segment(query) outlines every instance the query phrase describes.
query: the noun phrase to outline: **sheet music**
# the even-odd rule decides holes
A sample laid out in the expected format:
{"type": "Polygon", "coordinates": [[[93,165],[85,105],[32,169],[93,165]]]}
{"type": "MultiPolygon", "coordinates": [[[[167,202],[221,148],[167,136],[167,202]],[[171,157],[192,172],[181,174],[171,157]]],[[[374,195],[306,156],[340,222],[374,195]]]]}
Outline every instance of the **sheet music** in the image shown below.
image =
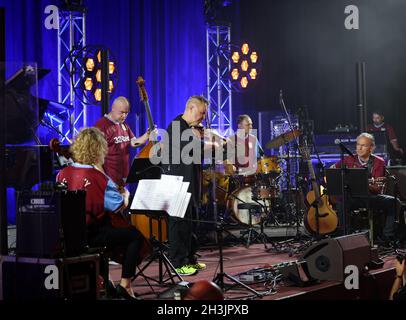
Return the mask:
{"type": "Polygon", "coordinates": [[[183,218],[185,214],[187,206],[190,200],[191,195],[188,196],[187,191],[190,182],[183,182],[183,177],[177,176],[162,175],[160,180],[154,179],[148,179],[140,180],[133,201],[131,205],[131,209],[142,210],[162,210],[167,212],[170,216],[183,218]]]}

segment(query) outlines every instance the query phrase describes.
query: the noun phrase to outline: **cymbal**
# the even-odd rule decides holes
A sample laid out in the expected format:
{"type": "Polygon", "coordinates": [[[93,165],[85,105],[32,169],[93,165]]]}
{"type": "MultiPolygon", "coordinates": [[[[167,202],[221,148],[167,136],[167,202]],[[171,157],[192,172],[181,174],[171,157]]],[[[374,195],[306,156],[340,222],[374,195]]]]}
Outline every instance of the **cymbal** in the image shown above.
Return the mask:
{"type": "Polygon", "coordinates": [[[271,140],[266,144],[266,148],[269,149],[278,148],[283,145],[291,141],[297,137],[301,135],[301,131],[296,129],[297,130],[290,131],[282,134],[271,140]]]}

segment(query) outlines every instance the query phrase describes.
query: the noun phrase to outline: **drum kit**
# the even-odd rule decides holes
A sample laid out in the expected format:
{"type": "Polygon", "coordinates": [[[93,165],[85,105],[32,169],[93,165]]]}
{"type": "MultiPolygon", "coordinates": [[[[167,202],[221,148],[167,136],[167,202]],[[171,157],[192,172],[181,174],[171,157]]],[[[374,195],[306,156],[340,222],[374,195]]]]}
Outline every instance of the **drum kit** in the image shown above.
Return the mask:
{"type": "MultiPolygon", "coordinates": [[[[213,172],[211,168],[203,171],[203,183],[202,204],[206,205],[210,203],[209,186],[214,174],[216,183],[216,201],[220,212],[225,212],[238,222],[251,228],[252,226],[261,225],[261,231],[264,224],[270,221],[275,222],[276,209],[280,206],[280,200],[284,196],[278,181],[284,173],[279,162],[284,161],[277,156],[264,156],[257,161],[257,171],[253,174],[237,174],[231,169],[232,165],[226,165],[218,171],[213,172]]],[[[300,130],[295,130],[283,134],[266,143],[266,148],[278,148],[284,144],[288,143],[300,135],[300,130]]]]}

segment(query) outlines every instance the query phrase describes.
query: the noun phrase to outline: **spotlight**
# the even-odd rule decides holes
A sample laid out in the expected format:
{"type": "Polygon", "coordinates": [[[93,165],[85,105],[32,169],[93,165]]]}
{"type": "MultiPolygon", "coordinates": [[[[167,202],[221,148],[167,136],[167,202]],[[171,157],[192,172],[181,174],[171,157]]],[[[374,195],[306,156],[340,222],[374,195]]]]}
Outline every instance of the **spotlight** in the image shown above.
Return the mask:
{"type": "Polygon", "coordinates": [[[84,86],[87,91],[91,91],[93,87],[93,82],[92,78],[86,78],[84,84],[84,86]]]}
{"type": "Polygon", "coordinates": [[[114,73],[115,67],[115,66],[114,62],[111,62],[110,60],[109,65],[109,73],[110,75],[114,73]]]}
{"type": "Polygon", "coordinates": [[[247,88],[248,84],[248,80],[247,77],[243,76],[245,77],[242,77],[240,83],[242,88],[247,88]]]}
{"type": "Polygon", "coordinates": [[[244,43],[241,48],[241,52],[245,55],[247,55],[249,51],[249,47],[247,43],[244,43]]]}
{"type": "Polygon", "coordinates": [[[253,64],[257,63],[258,57],[257,52],[254,51],[250,56],[251,61],[253,64]]]}
{"type": "Polygon", "coordinates": [[[93,71],[95,66],[94,61],[92,58],[87,58],[86,63],[85,61],[86,69],[87,71],[91,72],[93,71]]]}
{"type": "Polygon", "coordinates": [[[233,52],[231,59],[232,59],[234,63],[238,63],[240,56],[239,57],[239,52],[233,52]]]}
{"type": "Polygon", "coordinates": [[[241,64],[241,67],[242,71],[246,72],[247,71],[249,66],[247,60],[243,60],[241,64]]]}
{"type": "Polygon", "coordinates": [[[94,93],[95,100],[97,101],[101,101],[101,99],[102,93],[100,88],[97,88],[94,93]]]}
{"type": "Polygon", "coordinates": [[[258,52],[252,49],[246,41],[241,45],[229,45],[233,48],[228,51],[230,56],[231,67],[231,71],[229,75],[231,79],[231,83],[233,84],[235,89],[242,89],[244,90],[248,88],[250,82],[254,81],[258,78],[259,70],[259,59],[258,52]]]}
{"type": "Polygon", "coordinates": [[[114,87],[113,81],[111,80],[109,80],[109,88],[108,92],[111,93],[113,91],[114,87]]]}
{"type": "Polygon", "coordinates": [[[251,80],[255,80],[257,76],[257,72],[255,68],[252,68],[249,74],[251,79],[251,80]]]}
{"type": "Polygon", "coordinates": [[[96,78],[97,82],[99,82],[100,84],[101,80],[101,69],[98,69],[96,73],[96,78]]]}
{"type": "Polygon", "coordinates": [[[233,80],[237,80],[239,76],[239,72],[237,68],[234,68],[231,73],[232,77],[233,80]]]}

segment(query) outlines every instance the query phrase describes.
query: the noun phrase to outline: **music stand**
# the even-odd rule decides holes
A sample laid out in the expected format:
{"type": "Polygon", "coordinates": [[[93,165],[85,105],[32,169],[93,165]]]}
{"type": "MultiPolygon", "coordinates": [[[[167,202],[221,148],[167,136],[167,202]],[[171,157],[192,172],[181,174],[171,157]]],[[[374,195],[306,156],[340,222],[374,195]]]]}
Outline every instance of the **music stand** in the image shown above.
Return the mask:
{"type": "MultiPolygon", "coordinates": [[[[372,216],[369,210],[369,205],[368,170],[365,168],[326,168],[325,173],[327,184],[327,194],[330,196],[342,196],[343,201],[345,204],[349,195],[352,198],[366,199],[367,207],[367,211],[369,215],[370,228],[371,228],[370,236],[371,244],[373,243],[373,233],[372,216]]],[[[343,206],[343,219],[344,235],[347,235],[347,213],[346,206],[343,206]]]]}
{"type": "MultiPolygon", "coordinates": [[[[141,214],[147,216],[149,220],[149,240],[153,248],[153,252],[150,256],[148,261],[131,280],[135,280],[140,274],[147,282],[150,286],[149,280],[156,282],[160,285],[164,285],[169,280],[175,285],[174,277],[177,277],[182,283],[183,280],[174,267],[165,253],[166,247],[162,242],[162,222],[168,215],[166,211],[158,210],[141,210],[131,209],[130,214],[141,214]],[[158,260],[158,265],[159,271],[158,280],[145,275],[144,272],[154,260],[158,260]],[[153,234],[152,227],[153,220],[156,220],[158,225],[158,238],[157,240],[153,234]],[[164,271],[163,267],[170,277],[164,279],[164,271]]],[[[161,178],[162,168],[158,165],[153,165],[149,158],[134,158],[131,165],[130,172],[127,179],[127,183],[134,183],[144,179],[155,179],[159,180],[161,178]]]]}

